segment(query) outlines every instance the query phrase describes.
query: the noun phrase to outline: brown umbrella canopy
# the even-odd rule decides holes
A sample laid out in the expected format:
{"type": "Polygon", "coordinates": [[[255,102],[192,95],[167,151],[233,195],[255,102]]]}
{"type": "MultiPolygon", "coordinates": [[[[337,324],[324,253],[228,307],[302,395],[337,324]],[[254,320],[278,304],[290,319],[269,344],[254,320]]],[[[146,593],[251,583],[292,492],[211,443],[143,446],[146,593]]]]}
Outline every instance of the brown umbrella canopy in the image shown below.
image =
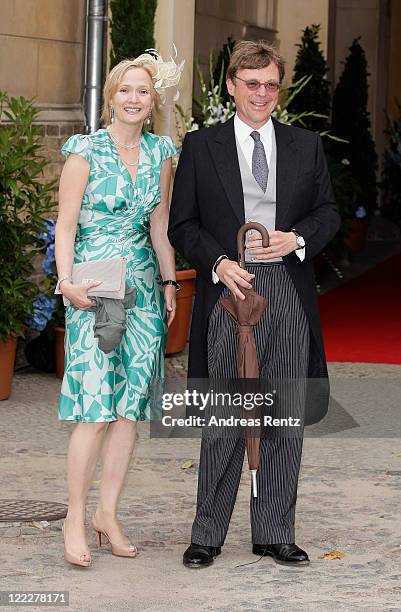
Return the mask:
{"type": "MultiPolygon", "coordinates": [[[[259,365],[253,327],[260,319],[267,305],[267,300],[252,289],[241,289],[245,296],[245,300],[236,299],[232,294],[221,300],[222,305],[237,324],[238,345],[237,354],[238,376],[245,379],[259,378],[259,365]]],[[[253,492],[254,497],[257,497],[256,474],[259,464],[260,440],[260,428],[247,426],[245,430],[245,439],[249,466],[252,474],[253,492]]],[[[238,232],[237,239],[238,260],[240,267],[245,268],[245,250],[244,243],[246,232],[251,229],[259,231],[262,236],[262,244],[265,249],[269,246],[269,236],[265,227],[257,222],[250,222],[241,226],[238,232]]],[[[247,411],[245,416],[249,419],[257,417],[256,408],[247,411]]]]}

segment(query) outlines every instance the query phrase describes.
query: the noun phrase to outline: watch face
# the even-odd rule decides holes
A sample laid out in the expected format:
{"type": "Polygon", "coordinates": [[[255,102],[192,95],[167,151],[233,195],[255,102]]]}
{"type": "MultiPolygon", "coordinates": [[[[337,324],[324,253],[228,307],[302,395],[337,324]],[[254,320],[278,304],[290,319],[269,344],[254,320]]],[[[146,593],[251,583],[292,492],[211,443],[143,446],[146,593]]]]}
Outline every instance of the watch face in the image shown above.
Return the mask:
{"type": "Polygon", "coordinates": [[[305,246],[305,241],[303,237],[301,236],[297,236],[297,243],[300,248],[306,247],[305,246]]]}

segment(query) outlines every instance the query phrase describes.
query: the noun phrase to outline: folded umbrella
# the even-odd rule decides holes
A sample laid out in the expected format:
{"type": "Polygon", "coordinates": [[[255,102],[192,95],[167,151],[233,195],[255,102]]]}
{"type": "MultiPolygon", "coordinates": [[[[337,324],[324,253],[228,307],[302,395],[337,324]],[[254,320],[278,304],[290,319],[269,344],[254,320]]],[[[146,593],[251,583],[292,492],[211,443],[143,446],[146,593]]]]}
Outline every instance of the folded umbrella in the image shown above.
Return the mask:
{"type": "MultiPolygon", "coordinates": [[[[222,305],[237,324],[238,345],[237,352],[238,377],[246,379],[259,379],[259,365],[253,327],[260,319],[267,305],[267,300],[252,289],[241,289],[245,296],[245,300],[236,299],[231,293],[228,297],[221,299],[222,305]]],[[[253,497],[257,497],[257,483],[256,476],[259,465],[260,447],[260,428],[248,426],[245,429],[245,440],[249,466],[252,478],[253,497]]],[[[257,222],[250,222],[241,226],[237,235],[237,242],[238,260],[240,267],[245,268],[244,240],[246,232],[251,229],[256,229],[262,236],[262,244],[265,249],[269,246],[269,236],[265,227],[257,222]]],[[[247,410],[245,415],[247,419],[256,415],[247,410]]],[[[255,407],[252,412],[255,413],[255,407]]]]}

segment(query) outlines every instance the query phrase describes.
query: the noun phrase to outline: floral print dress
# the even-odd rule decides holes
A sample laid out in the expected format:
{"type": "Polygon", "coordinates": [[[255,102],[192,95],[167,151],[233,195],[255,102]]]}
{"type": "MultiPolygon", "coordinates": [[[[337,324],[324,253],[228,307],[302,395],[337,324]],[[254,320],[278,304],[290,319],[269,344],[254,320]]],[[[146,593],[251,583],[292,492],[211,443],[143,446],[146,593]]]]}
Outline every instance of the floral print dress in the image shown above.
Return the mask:
{"type": "Polygon", "coordinates": [[[158,410],[158,391],[163,380],[165,347],[167,334],[166,311],[158,264],[150,237],[150,215],[160,201],[160,177],[163,161],[177,154],[177,149],[169,137],[144,132],[141,137],[138,168],[135,183],[123,162],[107,130],[101,129],[90,135],[74,135],[61,147],[65,157],[72,153],[83,156],[90,164],[90,173],[80,211],[74,249],[74,263],[124,256],[127,260],[127,282],[137,289],[137,301],[135,307],[127,311],[127,328],[120,345],[108,355],[99,349],[93,330],[95,313],[70,307],[66,308],[65,371],[61,389],[59,416],[61,420],[89,422],[115,421],[119,415],[132,420],[147,420],[154,417],[154,411],[158,410]]]}

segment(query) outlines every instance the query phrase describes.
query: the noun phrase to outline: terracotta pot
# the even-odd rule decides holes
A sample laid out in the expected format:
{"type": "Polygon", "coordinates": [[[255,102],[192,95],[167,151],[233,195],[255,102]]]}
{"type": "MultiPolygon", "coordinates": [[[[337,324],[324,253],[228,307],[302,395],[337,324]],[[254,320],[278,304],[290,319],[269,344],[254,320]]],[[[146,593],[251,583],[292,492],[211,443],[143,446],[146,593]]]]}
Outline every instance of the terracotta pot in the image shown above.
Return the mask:
{"type": "Polygon", "coordinates": [[[362,251],[365,246],[366,242],[366,237],[368,225],[368,221],[365,217],[364,219],[353,219],[351,223],[351,229],[349,233],[345,239],[345,244],[349,251],[354,252],[362,251]]]}
{"type": "Polygon", "coordinates": [[[0,342],[0,400],[6,400],[10,396],[12,384],[17,343],[17,338],[10,335],[5,340],[0,342]]]}
{"type": "Polygon", "coordinates": [[[62,379],[64,374],[64,346],[65,332],[65,328],[59,327],[54,327],[55,337],[55,353],[56,373],[56,377],[62,379]]]}
{"type": "Polygon", "coordinates": [[[177,308],[175,318],[169,329],[168,334],[166,350],[166,354],[171,354],[180,352],[184,349],[188,339],[190,322],[192,310],[193,298],[195,294],[195,283],[196,273],[194,269],[177,271],[177,280],[181,286],[181,290],[177,294],[177,308]]]}

